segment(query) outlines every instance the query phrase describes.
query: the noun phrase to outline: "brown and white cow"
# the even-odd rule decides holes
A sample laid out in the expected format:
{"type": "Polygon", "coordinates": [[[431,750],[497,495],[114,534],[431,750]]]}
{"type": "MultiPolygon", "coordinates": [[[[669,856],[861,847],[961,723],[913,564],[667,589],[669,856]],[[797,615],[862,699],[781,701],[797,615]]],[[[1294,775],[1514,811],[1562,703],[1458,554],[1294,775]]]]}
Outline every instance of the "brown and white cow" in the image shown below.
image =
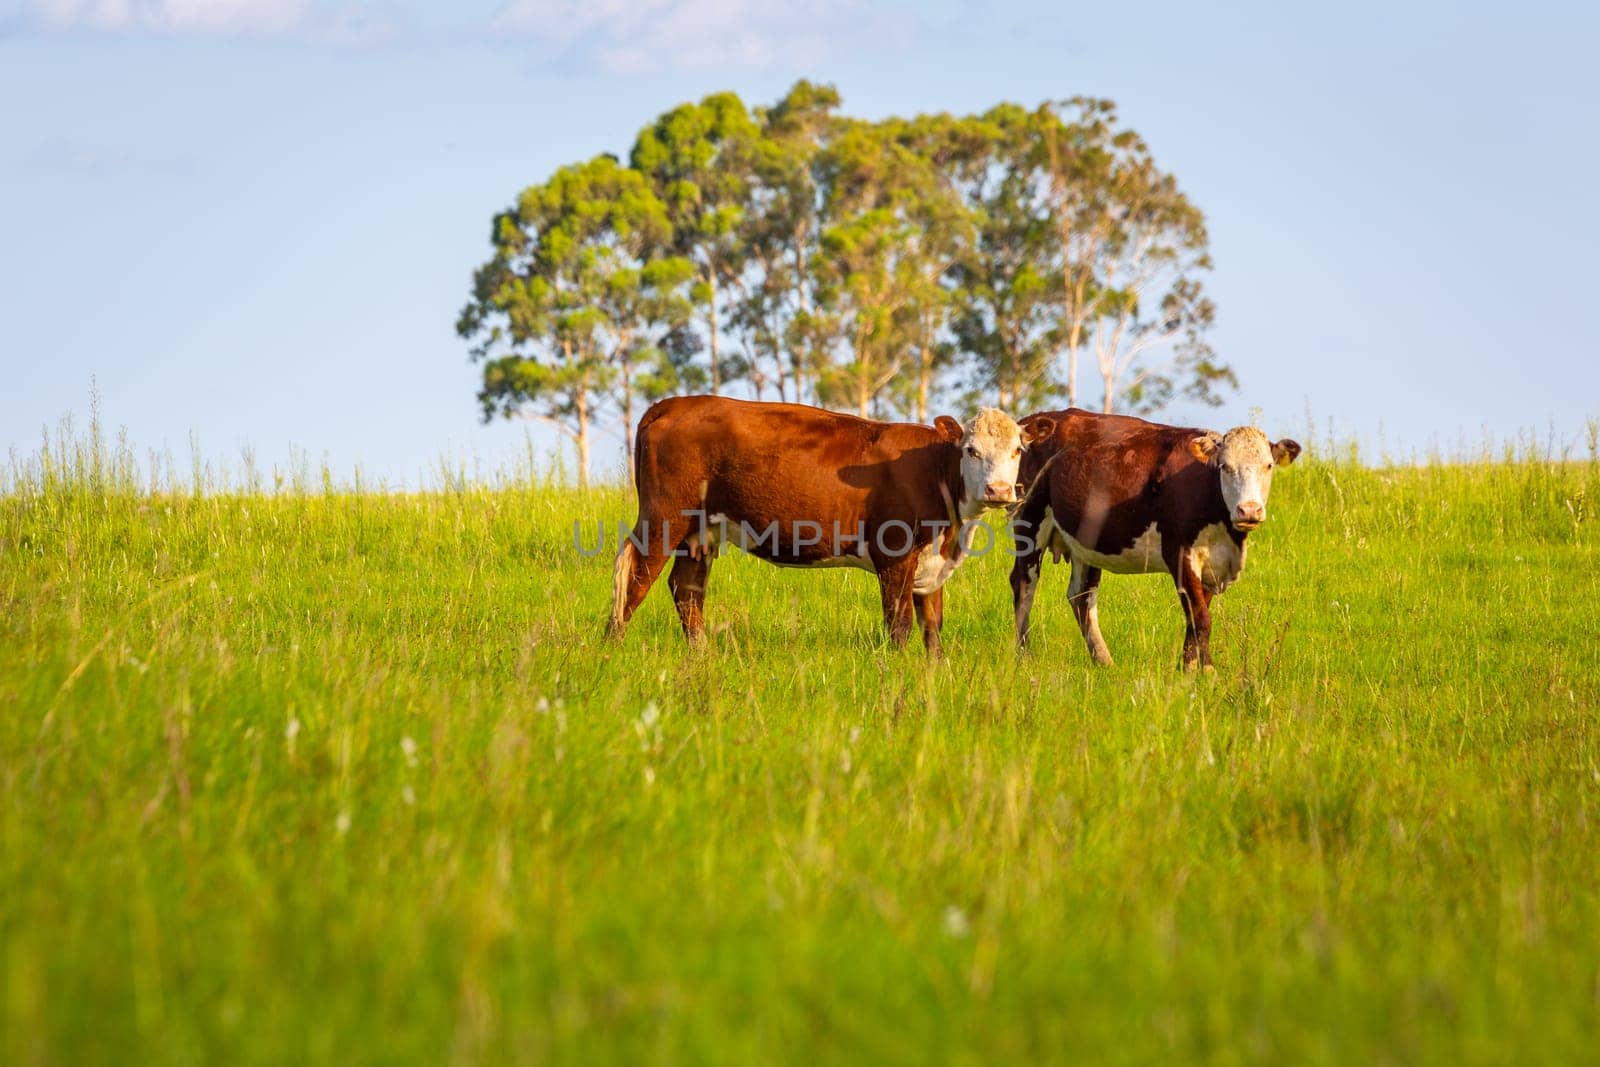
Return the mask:
{"type": "Polygon", "coordinates": [[[1016,536],[1032,538],[1032,551],[1017,557],[1011,574],[1018,645],[1026,647],[1030,613],[1045,549],[1073,560],[1069,600],[1094,662],[1112,662],[1098,625],[1097,592],[1102,573],[1146,573],[1163,571],[1173,577],[1186,621],[1182,666],[1210,668],[1210,601],[1238,578],[1244,566],[1248,533],[1264,521],[1274,468],[1292,463],[1302,449],[1292,440],[1271,441],[1255,427],[1238,427],[1225,434],[1163,425],[1136,418],[1071,409],[1028,416],[1021,423],[1025,434],[1036,422],[1052,427],[1048,439],[1029,452],[1020,472],[1028,491],[1014,518],[1016,536]]]}
{"type": "MultiPolygon", "coordinates": [[[[878,422],[803,405],[753,402],[709,395],[663,399],[640,419],[635,447],[639,517],[616,559],[611,633],[618,637],[670,559],[668,583],[686,635],[692,645],[704,639],[703,601],[711,561],[723,540],[778,565],[810,567],[852,566],[873,571],[879,579],[884,617],[893,644],[904,645],[915,612],[929,652],[938,653],[943,586],[967,553],[975,530],[964,525],[988,508],[1014,503],[1025,437],[1011,416],[986,408],[965,427],[943,415],[932,425],[878,422]]],[[[1031,437],[1048,435],[1049,419],[1037,419],[1031,437]]]]}

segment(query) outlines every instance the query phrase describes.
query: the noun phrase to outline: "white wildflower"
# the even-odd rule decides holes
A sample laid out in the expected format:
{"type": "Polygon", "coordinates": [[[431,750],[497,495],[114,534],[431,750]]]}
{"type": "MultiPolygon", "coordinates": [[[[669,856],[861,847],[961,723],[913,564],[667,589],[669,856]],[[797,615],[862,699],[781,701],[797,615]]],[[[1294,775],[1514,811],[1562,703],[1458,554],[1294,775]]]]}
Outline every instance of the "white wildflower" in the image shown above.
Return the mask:
{"type": "Polygon", "coordinates": [[[411,736],[407,735],[400,740],[400,747],[408,767],[416,767],[418,745],[411,736]]]}
{"type": "Polygon", "coordinates": [[[341,810],[336,818],[335,825],[336,832],[340,835],[345,835],[349,831],[351,824],[351,817],[348,810],[341,810]]]}
{"type": "Polygon", "coordinates": [[[960,907],[952,904],[945,909],[943,920],[943,927],[946,934],[953,938],[964,938],[970,931],[970,923],[966,914],[960,907]]]}

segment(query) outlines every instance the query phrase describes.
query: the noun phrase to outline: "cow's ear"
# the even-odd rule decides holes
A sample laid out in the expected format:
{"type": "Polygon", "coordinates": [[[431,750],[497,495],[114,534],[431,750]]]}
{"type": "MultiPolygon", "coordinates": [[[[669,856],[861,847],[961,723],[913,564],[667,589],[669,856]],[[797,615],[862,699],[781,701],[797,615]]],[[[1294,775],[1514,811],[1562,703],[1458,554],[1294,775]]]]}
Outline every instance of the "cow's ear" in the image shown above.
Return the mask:
{"type": "Polygon", "coordinates": [[[1055,421],[1047,416],[1034,416],[1026,421],[1022,426],[1024,445],[1029,446],[1036,445],[1048,440],[1054,433],[1056,426],[1055,421]]]}
{"type": "Polygon", "coordinates": [[[964,435],[964,431],[960,423],[952,417],[947,415],[940,415],[934,422],[934,427],[951,443],[959,443],[964,435]]]}
{"type": "Polygon", "coordinates": [[[1211,464],[1215,462],[1221,443],[1221,437],[1213,432],[1208,432],[1190,439],[1188,446],[1191,453],[1199,462],[1211,464]]]}
{"type": "Polygon", "coordinates": [[[1293,440],[1285,438],[1273,443],[1271,449],[1274,462],[1278,465],[1283,466],[1292,464],[1302,451],[1301,446],[1293,440]]]}

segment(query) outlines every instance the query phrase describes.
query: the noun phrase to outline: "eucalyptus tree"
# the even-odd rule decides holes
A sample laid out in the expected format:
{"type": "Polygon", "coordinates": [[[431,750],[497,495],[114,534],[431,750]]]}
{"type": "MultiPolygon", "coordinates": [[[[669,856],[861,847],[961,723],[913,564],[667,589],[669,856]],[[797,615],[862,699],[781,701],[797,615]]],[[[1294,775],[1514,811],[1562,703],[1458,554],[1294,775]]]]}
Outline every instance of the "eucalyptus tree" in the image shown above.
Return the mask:
{"type": "Polygon", "coordinates": [[[1105,99],[1075,98],[1060,104],[1045,104],[1034,114],[1049,176],[1048,188],[1061,270],[1061,335],[1067,358],[1066,392],[1069,404],[1078,404],[1079,355],[1090,350],[1102,377],[1102,410],[1113,411],[1120,403],[1146,411],[1179,395],[1210,404],[1220,403],[1219,388],[1237,385],[1232,369],[1218,360],[1204,339],[1216,312],[1199,278],[1211,265],[1204,215],[1156,163],[1147,145],[1134,131],[1119,126],[1115,105],[1105,99]],[[1150,362],[1149,352],[1169,347],[1173,355],[1164,362],[1150,362]]]}
{"type": "Polygon", "coordinates": [[[818,157],[836,125],[834,114],[841,100],[834,87],[800,80],[774,105],[756,110],[758,133],[750,158],[752,179],[741,232],[746,265],[733,318],[743,333],[762,382],[771,381],[781,399],[805,400],[813,385],[821,354],[831,350],[830,324],[816,313],[813,270],[821,229],[818,157]]]}
{"type": "Polygon", "coordinates": [[[523,190],[514,207],[495,215],[491,234],[492,256],[475,272],[472,298],[458,317],[457,332],[472,343],[471,355],[484,364],[479,398],[484,418],[523,416],[547,422],[574,441],[580,485],[588,486],[594,424],[610,403],[624,414],[623,436],[631,465],[632,402],[640,367],[662,363],[652,330],[671,331],[688,312],[686,284],[694,269],[684,258],[670,255],[672,227],[665,209],[643,176],[607,155],[561,169],[546,182],[523,190]]]}
{"type": "Polygon", "coordinates": [[[742,101],[735,93],[725,92],[707,96],[699,103],[686,103],[665,113],[638,135],[630,156],[632,166],[649,179],[671,219],[674,250],[693,264],[696,278],[694,297],[704,316],[707,335],[711,392],[719,393],[727,377],[722,357],[721,314],[728,289],[742,273],[744,257],[741,223],[749,194],[751,156],[758,129],[742,101]]]}
{"type": "Polygon", "coordinates": [[[906,407],[918,421],[927,422],[936,380],[948,370],[959,350],[947,335],[951,317],[960,302],[963,273],[981,253],[978,244],[980,213],[963,193],[986,160],[988,132],[978,120],[941,113],[888,124],[890,135],[926,165],[915,172],[920,180],[906,201],[906,211],[914,224],[902,255],[907,282],[911,287],[909,353],[915,361],[915,376],[905,381],[906,407]]]}
{"type": "Polygon", "coordinates": [[[634,473],[635,399],[653,401],[704,381],[695,366],[679,356],[699,350],[683,335],[692,310],[690,291],[694,271],[692,265],[682,256],[663,256],[634,263],[618,262],[608,277],[605,292],[596,307],[607,319],[615,343],[610,357],[616,372],[611,383],[611,398],[619,413],[626,462],[630,483],[634,473]]]}
{"type": "Polygon", "coordinates": [[[952,168],[958,191],[976,218],[975,248],[954,265],[954,311],[950,327],[957,347],[972,358],[981,385],[992,392],[999,407],[1020,410],[1044,406],[1056,386],[1050,371],[1060,343],[1061,287],[1053,220],[1048,197],[1049,182],[1032,113],[1016,105],[1004,104],[966,122],[965,150],[952,168]]]}
{"type": "Polygon", "coordinates": [[[819,304],[814,316],[831,320],[846,342],[818,380],[819,395],[827,402],[851,406],[864,415],[872,411],[886,391],[897,392],[906,406],[925,405],[927,379],[912,375],[916,388],[888,390],[907,370],[912,356],[932,344],[942,314],[940,280],[953,254],[951,233],[961,225],[961,211],[918,142],[916,132],[902,120],[841,122],[818,159],[824,226],[812,265],[819,304]]]}
{"type": "Polygon", "coordinates": [[[717,93],[666,112],[638,135],[626,167],[609,155],[562,169],[494,218],[493,256],[479,270],[457,327],[484,368],[479,400],[485,417],[520,415],[549,421],[574,441],[586,484],[595,422],[619,415],[630,464],[636,402],[746,379],[756,394],[844,407],[869,415],[903,410],[924,422],[958,355],[968,356],[981,389],[1009,408],[1044,406],[1059,391],[1078,404],[1080,362],[1094,361],[1104,385],[1101,407],[1154,408],[1179,395],[1212,403],[1235,378],[1205,342],[1216,311],[1201,282],[1211,262],[1204,217],[1108,101],[1080,98],[1029,110],[1005,103],[978,117],[941,114],[870,122],[841,118],[835,89],[800,80],[774,105],[749,112],[734,93],[717,93]]]}

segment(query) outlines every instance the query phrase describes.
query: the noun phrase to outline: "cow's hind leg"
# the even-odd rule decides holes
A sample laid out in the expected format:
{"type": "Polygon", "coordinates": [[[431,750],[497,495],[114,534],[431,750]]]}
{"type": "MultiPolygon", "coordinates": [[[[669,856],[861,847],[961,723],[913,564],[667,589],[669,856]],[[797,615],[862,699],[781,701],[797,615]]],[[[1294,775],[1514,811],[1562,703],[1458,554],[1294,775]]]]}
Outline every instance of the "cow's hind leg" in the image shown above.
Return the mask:
{"type": "Polygon", "coordinates": [[[614,567],[614,586],[613,607],[608,626],[608,633],[612,638],[620,639],[625,632],[627,624],[659,576],[669,557],[665,554],[652,551],[647,540],[645,550],[641,551],[632,540],[625,539],[617,555],[614,567]]]}
{"type": "Polygon", "coordinates": [[[692,555],[684,554],[676,559],[668,577],[668,584],[687,639],[691,646],[700,647],[706,642],[703,612],[706,585],[708,580],[711,558],[709,551],[702,550],[692,555]]]}
{"type": "Polygon", "coordinates": [[[942,655],[941,634],[943,613],[942,588],[927,594],[913,594],[913,602],[917,619],[920,624],[926,649],[931,657],[938,658],[942,655]]]}
{"type": "Polygon", "coordinates": [[[1097,599],[1102,570],[1074,557],[1072,564],[1072,572],[1069,590],[1070,603],[1092,659],[1096,664],[1111,665],[1113,661],[1099,628],[1098,619],[1097,599]]]}

